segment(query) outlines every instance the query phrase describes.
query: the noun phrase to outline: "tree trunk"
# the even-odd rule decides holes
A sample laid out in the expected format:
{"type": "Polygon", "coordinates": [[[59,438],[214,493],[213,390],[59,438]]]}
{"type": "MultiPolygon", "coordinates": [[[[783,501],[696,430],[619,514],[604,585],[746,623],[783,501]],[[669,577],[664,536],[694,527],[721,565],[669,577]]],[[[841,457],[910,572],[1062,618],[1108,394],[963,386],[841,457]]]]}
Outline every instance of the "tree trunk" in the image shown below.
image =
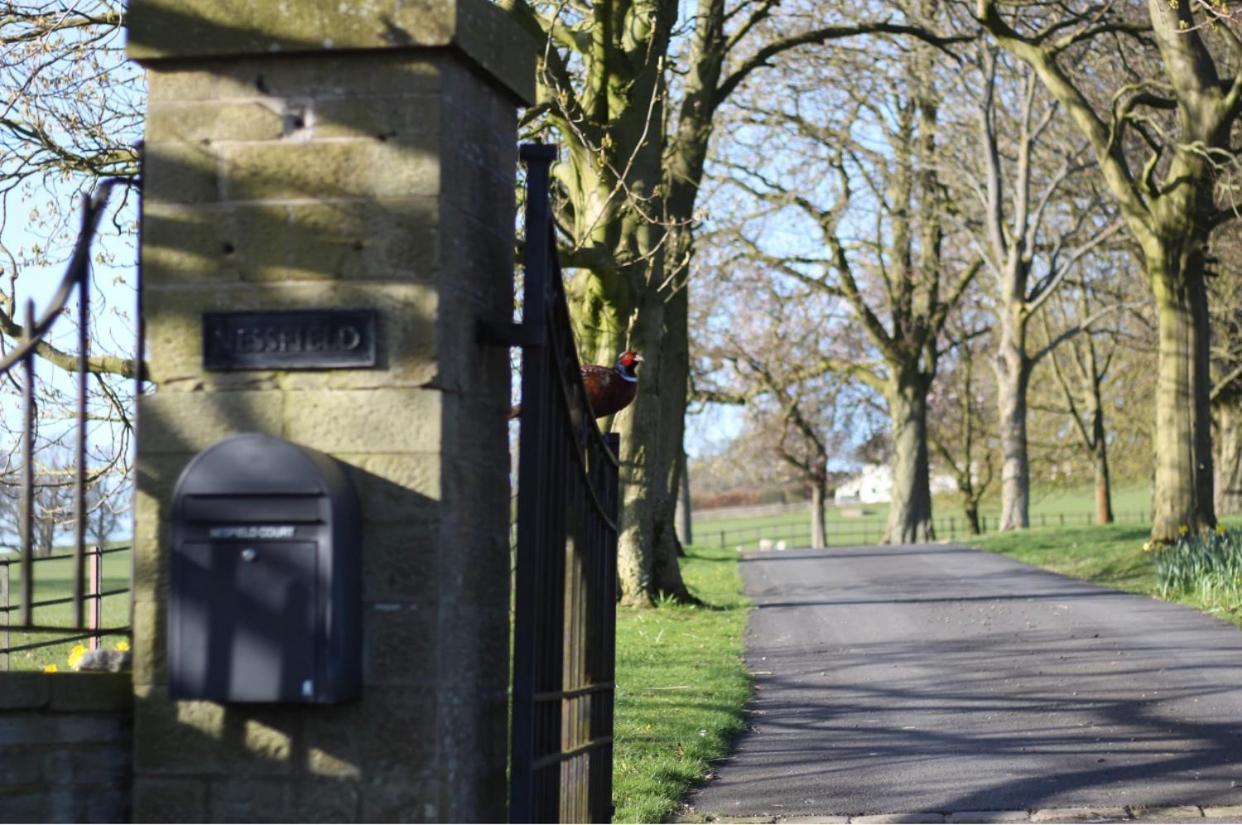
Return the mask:
{"type": "Polygon", "coordinates": [[[1155,440],[1156,469],[1152,541],[1173,542],[1182,527],[1194,532],[1215,526],[1209,402],[1209,323],[1202,260],[1202,246],[1187,243],[1149,260],[1150,278],[1155,293],[1159,325],[1159,352],[1155,440]]]}
{"type": "Polygon", "coordinates": [[[1096,524],[1101,525],[1111,524],[1114,520],[1111,498],[1111,481],[1108,457],[1108,448],[1102,407],[1098,404],[1099,379],[1096,379],[1095,391],[1097,395],[1096,402],[1091,410],[1096,502],[1096,524]]]}
{"type": "Polygon", "coordinates": [[[686,603],[697,602],[683,582],[678,562],[680,546],[675,533],[676,487],[676,459],[681,449],[688,368],[688,342],[677,346],[677,328],[685,329],[687,307],[684,288],[665,300],[663,295],[650,296],[637,313],[630,345],[645,356],[635,402],[616,417],[614,427],[620,433],[623,500],[622,526],[618,549],[618,573],[624,605],[650,606],[660,594],[686,603]]]}
{"type": "Polygon", "coordinates": [[[693,544],[692,512],[690,483],[687,457],[683,449],[679,457],[679,478],[677,487],[679,492],[677,521],[679,528],[678,537],[683,546],[693,544]]]}
{"type": "Polygon", "coordinates": [[[811,496],[811,545],[813,549],[822,549],[827,546],[826,531],[826,520],[825,516],[827,479],[822,475],[813,479],[810,486],[811,496]]]}
{"type": "Polygon", "coordinates": [[[920,543],[934,539],[930,490],[927,427],[927,394],[930,381],[920,373],[900,373],[893,376],[888,397],[892,427],[893,454],[892,465],[893,483],[888,521],[882,542],[886,544],[920,543]]]}
{"type": "Polygon", "coordinates": [[[979,518],[978,499],[973,496],[966,496],[963,502],[964,513],[970,534],[976,536],[981,534],[979,518]]]}
{"type": "Polygon", "coordinates": [[[1025,529],[1029,527],[1030,476],[1027,425],[1027,395],[1031,364],[1025,350],[1024,336],[1018,319],[1010,318],[1008,313],[1003,313],[1000,350],[997,356],[996,367],[999,428],[1002,451],[1002,510],[999,530],[1025,529]]]}
{"type": "Polygon", "coordinates": [[[1242,514],[1242,410],[1237,399],[1226,399],[1216,405],[1217,464],[1216,504],[1218,516],[1242,514]]]}

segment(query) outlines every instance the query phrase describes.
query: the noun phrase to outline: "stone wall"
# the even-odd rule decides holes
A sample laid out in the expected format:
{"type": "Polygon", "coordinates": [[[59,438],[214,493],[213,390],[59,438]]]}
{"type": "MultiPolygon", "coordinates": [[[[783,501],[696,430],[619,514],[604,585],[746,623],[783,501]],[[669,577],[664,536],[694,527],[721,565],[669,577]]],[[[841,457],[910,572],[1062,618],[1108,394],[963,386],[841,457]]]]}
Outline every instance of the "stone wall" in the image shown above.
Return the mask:
{"type": "Polygon", "coordinates": [[[0,822],[120,822],[129,821],[132,766],[132,689],[129,674],[41,673],[0,673],[0,822]]]}
{"type": "Polygon", "coordinates": [[[505,349],[475,344],[476,322],[507,320],[511,313],[517,104],[531,93],[535,49],[486,1],[341,3],[305,2],[301,13],[253,17],[265,5],[231,0],[134,0],[129,48],[149,69],[142,251],[148,363],[158,390],[139,404],[135,517],[135,817],[140,821],[407,821],[504,819],[508,624],[508,361],[505,349]],[[227,436],[246,431],[268,433],[329,453],[345,464],[363,500],[364,686],[361,702],[338,706],[228,705],[168,700],[165,626],[171,490],[194,453],[227,436]],[[362,370],[204,372],[200,319],[204,312],[291,308],[375,309],[379,318],[380,365],[362,370]]]}

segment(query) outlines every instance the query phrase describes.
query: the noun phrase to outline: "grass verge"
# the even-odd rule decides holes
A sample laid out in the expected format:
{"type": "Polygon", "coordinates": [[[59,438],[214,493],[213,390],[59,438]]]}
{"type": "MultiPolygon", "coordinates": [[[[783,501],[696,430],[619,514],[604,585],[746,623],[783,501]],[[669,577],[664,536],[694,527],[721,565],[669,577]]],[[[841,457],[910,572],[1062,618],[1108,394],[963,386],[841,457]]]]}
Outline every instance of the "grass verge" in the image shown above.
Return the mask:
{"type": "MultiPolygon", "coordinates": [[[[8,669],[14,671],[40,670],[53,663],[61,670],[69,670],[68,657],[71,650],[78,642],[59,642],[60,638],[78,632],[67,630],[63,633],[36,633],[11,630],[6,633],[0,616],[0,647],[7,646],[17,647],[32,643],[51,642],[49,646],[27,651],[18,651],[9,655],[8,669]]],[[[72,561],[67,559],[35,560],[34,601],[66,598],[72,596],[72,561]]],[[[131,554],[127,551],[103,555],[102,587],[105,592],[130,588],[131,554]]],[[[128,626],[130,613],[130,593],[123,593],[103,598],[103,624],[107,627],[128,626]]],[[[33,609],[33,620],[38,624],[72,627],[72,608],[69,603],[33,609]]],[[[20,601],[21,579],[16,553],[5,556],[12,562],[9,571],[9,606],[15,607],[20,601]]],[[[110,647],[127,637],[109,635],[102,638],[103,646],[110,647]]],[[[19,617],[14,608],[9,614],[15,623],[19,617]]],[[[0,653],[0,670],[3,670],[3,655],[0,653]]],[[[4,606],[0,597],[0,607],[4,606]]]]}
{"type": "MultiPolygon", "coordinates": [[[[1035,529],[976,537],[965,543],[981,549],[1002,554],[1041,568],[1116,589],[1160,598],[1153,554],[1143,552],[1142,547],[1149,537],[1149,528],[1129,525],[1100,526],[1035,529]]],[[[1193,594],[1174,595],[1166,600],[1187,605],[1224,619],[1242,627],[1242,605],[1206,601],[1193,594]]],[[[1226,526],[1242,529],[1242,519],[1224,519],[1226,526]]]]}
{"type": "Polygon", "coordinates": [[[736,553],[731,549],[689,548],[681,570],[691,590],[709,605],[705,607],[663,606],[655,610],[618,609],[617,692],[615,735],[614,795],[617,822],[662,822],[676,812],[682,795],[706,777],[711,761],[726,755],[733,737],[743,728],[743,707],[749,695],[749,682],[741,657],[748,601],[742,596],[736,553]]]}

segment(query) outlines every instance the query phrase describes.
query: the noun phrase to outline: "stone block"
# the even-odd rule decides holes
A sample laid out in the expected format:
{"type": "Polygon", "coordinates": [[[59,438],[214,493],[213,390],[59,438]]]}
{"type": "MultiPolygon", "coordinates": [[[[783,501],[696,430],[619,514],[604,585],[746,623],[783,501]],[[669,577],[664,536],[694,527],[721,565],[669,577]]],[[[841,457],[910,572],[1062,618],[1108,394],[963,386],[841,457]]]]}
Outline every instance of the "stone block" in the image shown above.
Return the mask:
{"type": "Polygon", "coordinates": [[[0,710],[19,709],[40,709],[48,703],[50,696],[50,675],[36,672],[0,672],[0,710]]]}
{"type": "Polygon", "coordinates": [[[1037,823],[1070,823],[1113,822],[1127,819],[1128,815],[1125,808],[1117,806],[1104,806],[1100,807],[1082,807],[1052,808],[1033,811],[1030,821],[1037,823]]]}
{"type": "Polygon", "coordinates": [[[446,797],[441,802],[443,816],[450,821],[504,821],[504,801],[506,788],[505,773],[507,754],[507,693],[503,687],[493,691],[455,690],[442,687],[439,706],[439,729],[440,756],[437,763],[446,797]]]}
{"type": "Polygon", "coordinates": [[[1171,807],[1130,807],[1129,812],[1132,820],[1144,822],[1176,823],[1202,821],[1204,817],[1202,810],[1196,806],[1175,806],[1171,807]]]}
{"type": "Polygon", "coordinates": [[[1203,806],[1203,813],[1204,818],[1214,823],[1233,822],[1242,822],[1242,806],[1203,806]]]}
{"type": "Polygon", "coordinates": [[[289,814],[289,781],[280,779],[231,778],[212,781],[208,801],[208,815],[211,820],[219,822],[253,823],[260,822],[284,822],[293,821],[289,814]]]}
{"type": "Polygon", "coordinates": [[[221,219],[232,223],[226,241],[230,266],[239,268],[243,279],[257,282],[323,280],[373,281],[385,280],[431,280],[440,267],[439,231],[435,198],[412,198],[404,200],[336,200],[312,203],[270,204],[231,207],[221,219]]]}
{"type": "Polygon", "coordinates": [[[171,702],[161,697],[164,687],[138,686],[134,721],[135,769],[140,775],[155,774],[190,774],[197,775],[219,773],[225,766],[220,743],[224,729],[225,709],[218,704],[204,701],[171,702]]]}
{"type": "Polygon", "coordinates": [[[946,823],[1009,823],[1028,822],[1030,815],[1028,811],[1022,810],[996,810],[992,811],[968,811],[951,813],[946,818],[946,823]]]}
{"type": "Polygon", "coordinates": [[[504,89],[514,104],[534,103],[535,59],[541,44],[487,0],[446,0],[413,4],[392,0],[360,6],[325,0],[303,3],[298,14],[275,13],[266,5],[234,0],[143,0],[130,5],[127,48],[131,57],[159,69],[168,60],[207,57],[310,53],[321,55],[340,49],[377,51],[454,46],[456,54],[479,66],[493,84],[504,89]]]}
{"type": "Polygon", "coordinates": [[[369,390],[292,391],[285,394],[284,436],[290,440],[330,453],[412,453],[434,449],[439,442],[441,394],[433,390],[414,388],[378,388],[369,390]]]}
{"type": "Polygon", "coordinates": [[[306,761],[300,768],[301,774],[328,778],[352,780],[362,778],[361,763],[362,756],[361,741],[363,732],[369,725],[384,725],[384,721],[370,714],[365,703],[317,708],[303,719],[303,747],[306,761]]]}
{"type": "Polygon", "coordinates": [[[90,823],[111,823],[132,821],[132,793],[130,776],[123,781],[112,786],[91,788],[75,797],[77,822],[90,823]]]}
{"type": "Polygon", "coordinates": [[[433,153],[367,139],[265,144],[221,144],[220,190],[222,201],[259,201],[340,198],[394,199],[438,195],[441,188],[440,164],[433,153]]]}
{"type": "Polygon", "coordinates": [[[272,60],[261,57],[219,61],[192,61],[164,66],[148,74],[148,98],[154,106],[164,102],[249,100],[258,97],[280,100],[287,98],[322,100],[371,96],[399,97],[403,96],[422,97],[438,94],[441,88],[440,67],[446,62],[442,54],[411,56],[407,54],[373,52],[345,55],[323,54],[312,60],[272,60]]]}
{"type": "MultiPolygon", "coordinates": [[[[243,772],[247,774],[286,774],[294,768],[291,762],[293,752],[294,732],[301,730],[301,719],[287,709],[272,709],[269,713],[257,708],[252,713],[276,717],[271,719],[242,718],[243,732],[241,746],[244,752],[237,765],[245,765],[243,772]]],[[[248,711],[234,707],[229,716],[240,716],[248,711]]]]}
{"type": "Polygon", "coordinates": [[[82,794],[86,792],[80,786],[101,786],[122,787],[128,785],[132,774],[132,764],[129,748],[78,746],[73,748],[61,747],[49,750],[43,757],[44,776],[59,785],[75,786],[75,793],[82,794]]]}
{"type": "Polygon", "coordinates": [[[224,102],[189,102],[155,101],[148,108],[146,123],[146,138],[153,143],[173,142],[208,143],[219,141],[262,141],[277,140],[293,129],[298,110],[287,102],[279,99],[254,98],[246,101],[224,102]]]}
{"type": "Polygon", "coordinates": [[[218,202],[220,195],[220,158],[211,146],[173,142],[157,143],[147,143],[144,150],[144,199],[151,204],[174,203],[183,204],[218,202]]]}
{"type": "Polygon", "coordinates": [[[442,133],[442,99],[439,95],[414,93],[396,97],[344,96],[313,101],[311,106],[312,116],[311,130],[315,139],[332,138],[369,138],[426,152],[439,152],[442,133]]]}
{"type": "Polygon", "coordinates": [[[132,712],[133,697],[131,673],[63,673],[50,680],[51,694],[50,708],[57,712],[109,711],[118,713],[122,718],[128,718],[132,712]]]}
{"type": "MultiPolygon", "coordinates": [[[[439,502],[441,498],[441,459],[437,452],[372,453],[340,452],[333,454],[345,464],[361,499],[363,518],[368,525],[401,525],[430,524],[439,520],[439,502]]],[[[389,534],[376,533],[377,540],[389,538],[389,534]]],[[[419,541],[430,538],[419,534],[419,541]]]]}
{"type": "Polygon", "coordinates": [[[333,823],[363,821],[359,818],[361,794],[358,783],[338,779],[320,778],[307,778],[290,787],[290,807],[288,815],[289,821],[308,823],[333,823]]]}
{"type": "Polygon", "coordinates": [[[363,597],[367,602],[432,605],[439,600],[437,571],[440,543],[440,527],[436,524],[387,525],[367,522],[363,535],[363,597]]]}
{"type": "Polygon", "coordinates": [[[414,687],[376,687],[367,690],[367,705],[364,711],[365,723],[360,733],[361,769],[368,785],[364,798],[370,795],[371,790],[383,786],[399,786],[433,774],[440,755],[437,746],[437,698],[434,690],[414,687]]]}
{"type": "MultiPolygon", "coordinates": [[[[508,462],[488,465],[446,458],[443,468],[443,517],[456,523],[468,525],[469,534],[460,538],[475,541],[482,539],[485,543],[481,554],[484,559],[494,559],[490,539],[504,540],[507,536],[510,522],[511,491],[508,462]]],[[[480,432],[479,441],[490,441],[490,436],[480,432]]],[[[446,452],[454,452],[451,441],[446,441],[446,452]]],[[[494,452],[492,456],[505,457],[505,452],[494,452]]],[[[445,416],[446,424],[453,420],[449,416],[445,416]]],[[[452,426],[460,426],[461,422],[454,422],[452,426]]],[[[489,429],[480,425],[480,431],[489,429]]]]}
{"type": "Polygon", "coordinates": [[[166,619],[167,613],[166,600],[136,599],[133,604],[134,628],[132,671],[133,684],[139,686],[166,685],[168,681],[166,619]]]}
{"type": "Polygon", "coordinates": [[[0,794],[0,823],[35,823],[55,821],[49,818],[50,806],[49,793],[42,791],[11,794],[0,794]]]}
{"type": "Polygon", "coordinates": [[[383,783],[367,784],[362,795],[361,817],[359,821],[371,823],[430,822],[443,821],[439,799],[439,787],[433,779],[397,783],[383,783]]]}
{"type": "Polygon", "coordinates": [[[3,799],[3,793],[12,790],[14,786],[38,785],[44,781],[43,767],[44,763],[42,756],[48,753],[48,749],[29,745],[17,745],[0,748],[0,799],[3,799]]]}
{"type": "Polygon", "coordinates": [[[476,609],[484,611],[508,606],[512,562],[508,531],[472,529],[455,525],[447,525],[442,537],[444,547],[453,548],[453,552],[445,553],[439,566],[438,587],[441,600],[448,610],[458,611],[458,606],[468,608],[470,615],[461,616],[469,624],[476,624],[473,614],[476,609]]]}
{"type": "Polygon", "coordinates": [[[144,280],[149,285],[175,283],[234,283],[241,280],[234,240],[237,234],[236,213],[213,204],[180,204],[152,201],[144,206],[143,243],[144,280]]]}
{"type": "Polygon", "coordinates": [[[896,813],[860,816],[851,817],[850,822],[855,823],[863,823],[867,825],[877,825],[891,823],[941,823],[945,821],[944,814],[930,813],[912,812],[914,813],[896,813]]]}
{"type": "Polygon", "coordinates": [[[365,638],[364,665],[364,685],[368,688],[375,686],[400,686],[405,685],[431,687],[435,685],[438,671],[437,662],[438,613],[434,605],[391,603],[367,603],[364,619],[365,638]]]}
{"type": "Polygon", "coordinates": [[[176,779],[153,778],[139,775],[134,784],[134,822],[145,823],[201,822],[206,821],[206,782],[198,778],[176,779]]]}
{"type": "Polygon", "coordinates": [[[280,435],[284,396],[279,391],[236,391],[238,392],[192,393],[163,392],[142,397],[139,403],[140,455],[196,453],[222,439],[239,433],[256,432],[280,435]]]}

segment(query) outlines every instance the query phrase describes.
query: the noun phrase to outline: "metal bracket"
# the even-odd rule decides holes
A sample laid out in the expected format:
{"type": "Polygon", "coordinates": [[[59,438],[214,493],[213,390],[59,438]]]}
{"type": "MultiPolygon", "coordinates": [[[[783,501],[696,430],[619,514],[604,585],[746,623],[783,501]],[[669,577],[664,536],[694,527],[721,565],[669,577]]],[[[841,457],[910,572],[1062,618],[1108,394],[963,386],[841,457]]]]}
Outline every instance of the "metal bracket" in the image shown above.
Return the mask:
{"type": "Polygon", "coordinates": [[[513,346],[525,348],[539,348],[546,345],[546,327],[541,324],[528,324],[522,323],[479,321],[476,326],[476,342],[486,345],[503,346],[513,346]]]}

